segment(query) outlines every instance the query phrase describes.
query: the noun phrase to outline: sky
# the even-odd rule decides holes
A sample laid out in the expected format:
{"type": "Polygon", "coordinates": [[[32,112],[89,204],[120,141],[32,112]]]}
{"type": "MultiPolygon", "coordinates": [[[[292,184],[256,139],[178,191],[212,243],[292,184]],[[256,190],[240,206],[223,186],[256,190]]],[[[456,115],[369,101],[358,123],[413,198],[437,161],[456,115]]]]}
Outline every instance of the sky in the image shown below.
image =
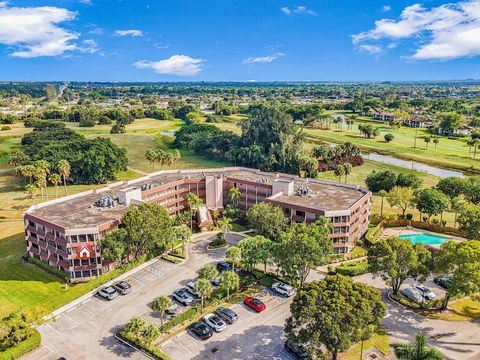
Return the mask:
{"type": "Polygon", "coordinates": [[[0,0],[0,80],[47,81],[343,81],[480,79],[480,0],[468,0],[459,2],[399,0],[171,0],[0,0]]]}

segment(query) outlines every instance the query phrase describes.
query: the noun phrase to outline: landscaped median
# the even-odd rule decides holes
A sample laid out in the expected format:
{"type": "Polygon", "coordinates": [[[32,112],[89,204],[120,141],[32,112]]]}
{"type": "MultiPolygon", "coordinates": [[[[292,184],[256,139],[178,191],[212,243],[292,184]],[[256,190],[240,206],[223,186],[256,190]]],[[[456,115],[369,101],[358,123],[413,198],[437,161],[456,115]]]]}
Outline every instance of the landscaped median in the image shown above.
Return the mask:
{"type": "Polygon", "coordinates": [[[165,360],[170,358],[160,349],[161,344],[184,330],[193,323],[200,320],[206,314],[212,312],[219,307],[228,307],[241,301],[246,297],[259,292],[262,286],[269,286],[278,279],[269,274],[265,275],[255,269],[252,273],[244,274],[241,283],[241,289],[227,298],[225,291],[218,289],[214,291],[209,299],[206,299],[203,310],[199,302],[177,315],[161,326],[149,324],[140,318],[134,318],[116,335],[121,339],[129,344],[136,349],[146,354],[153,359],[158,360],[165,360]]]}

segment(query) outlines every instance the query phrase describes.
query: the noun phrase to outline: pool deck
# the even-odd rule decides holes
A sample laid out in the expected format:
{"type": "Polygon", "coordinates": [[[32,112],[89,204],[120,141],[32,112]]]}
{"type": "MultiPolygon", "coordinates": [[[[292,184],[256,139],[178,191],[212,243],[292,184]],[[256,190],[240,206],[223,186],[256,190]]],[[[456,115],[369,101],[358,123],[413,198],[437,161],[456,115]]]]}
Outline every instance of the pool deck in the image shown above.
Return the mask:
{"type": "MultiPolygon", "coordinates": [[[[381,237],[386,238],[392,236],[406,235],[417,234],[428,234],[432,235],[439,236],[457,241],[466,241],[466,239],[461,237],[433,232],[425,230],[412,227],[393,227],[389,228],[385,228],[381,237]]],[[[441,244],[425,244],[426,246],[438,249],[441,244]]]]}

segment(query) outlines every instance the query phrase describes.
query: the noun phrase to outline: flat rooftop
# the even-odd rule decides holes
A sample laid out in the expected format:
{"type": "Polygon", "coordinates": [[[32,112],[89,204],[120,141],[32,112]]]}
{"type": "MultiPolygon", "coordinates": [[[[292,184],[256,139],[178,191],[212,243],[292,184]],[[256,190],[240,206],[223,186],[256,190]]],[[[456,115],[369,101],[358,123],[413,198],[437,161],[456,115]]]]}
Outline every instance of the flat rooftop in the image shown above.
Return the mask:
{"type": "Polygon", "coordinates": [[[311,191],[307,196],[287,195],[276,196],[275,200],[290,204],[327,211],[346,210],[366,194],[367,190],[345,185],[315,180],[306,181],[293,175],[261,172],[257,170],[244,168],[221,168],[216,169],[169,171],[154,173],[142,178],[126,182],[120,182],[108,185],[103,188],[68,196],[32,206],[25,212],[36,217],[57,225],[66,229],[73,229],[94,228],[99,225],[113,221],[119,220],[129,207],[121,204],[111,208],[94,206],[95,201],[108,196],[117,197],[120,190],[150,184],[153,188],[165,184],[186,179],[196,179],[200,180],[209,175],[226,177],[246,181],[271,185],[276,179],[294,180],[295,186],[302,185],[308,186],[311,191]]]}

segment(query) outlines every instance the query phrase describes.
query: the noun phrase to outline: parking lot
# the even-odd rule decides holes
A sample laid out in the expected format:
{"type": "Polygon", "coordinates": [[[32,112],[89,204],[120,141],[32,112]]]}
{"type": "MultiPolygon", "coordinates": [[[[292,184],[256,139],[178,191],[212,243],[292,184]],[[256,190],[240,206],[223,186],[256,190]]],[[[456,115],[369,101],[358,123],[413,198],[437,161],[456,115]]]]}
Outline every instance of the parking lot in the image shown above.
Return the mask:
{"type": "Polygon", "coordinates": [[[292,359],[292,356],[285,352],[284,347],[283,329],[285,321],[289,314],[289,308],[291,300],[274,294],[267,290],[263,290],[257,297],[263,301],[267,307],[263,312],[257,313],[246,306],[242,303],[238,303],[231,307],[238,315],[238,320],[220,333],[214,333],[210,339],[203,341],[198,339],[188,331],[184,331],[162,344],[161,348],[173,359],[272,359],[292,359]]]}

